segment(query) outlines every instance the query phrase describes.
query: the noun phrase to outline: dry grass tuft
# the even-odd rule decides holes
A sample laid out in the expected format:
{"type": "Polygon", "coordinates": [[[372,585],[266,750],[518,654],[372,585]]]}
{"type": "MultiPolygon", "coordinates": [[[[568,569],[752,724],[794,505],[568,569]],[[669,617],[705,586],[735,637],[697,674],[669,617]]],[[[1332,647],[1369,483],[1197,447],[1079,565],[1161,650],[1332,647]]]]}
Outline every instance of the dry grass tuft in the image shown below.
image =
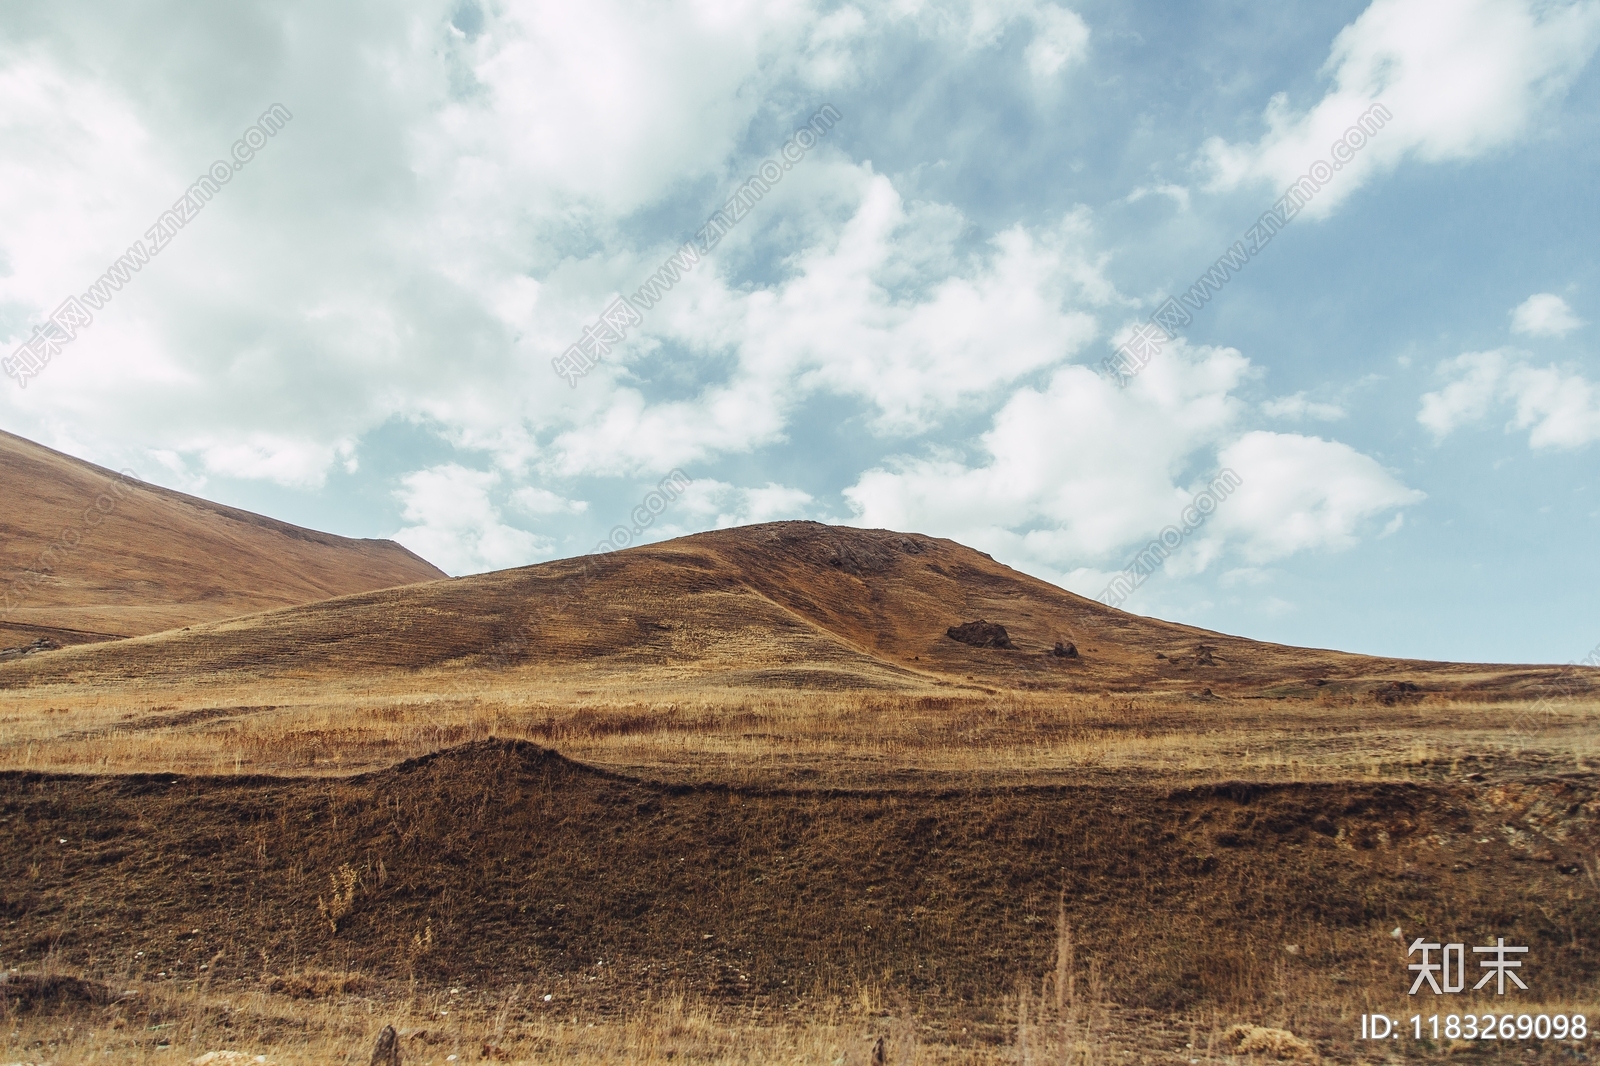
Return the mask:
{"type": "Polygon", "coordinates": [[[1316,1061],[1318,1056],[1313,1046],[1286,1030],[1241,1023],[1231,1027],[1223,1036],[1223,1043],[1226,1048],[1239,1054],[1262,1055],[1279,1060],[1316,1061]]]}
{"type": "Polygon", "coordinates": [[[270,991],[295,1000],[322,999],[339,996],[358,995],[368,991],[373,987],[373,983],[362,975],[348,972],[340,973],[318,970],[308,970],[296,974],[274,977],[266,985],[270,991]]]}

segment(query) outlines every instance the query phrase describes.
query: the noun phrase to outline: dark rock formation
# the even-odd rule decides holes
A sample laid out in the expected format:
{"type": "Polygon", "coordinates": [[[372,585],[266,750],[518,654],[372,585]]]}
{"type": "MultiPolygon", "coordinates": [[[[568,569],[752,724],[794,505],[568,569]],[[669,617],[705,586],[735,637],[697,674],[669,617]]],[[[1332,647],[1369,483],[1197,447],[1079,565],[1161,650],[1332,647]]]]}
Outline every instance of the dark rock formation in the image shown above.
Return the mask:
{"type": "Polygon", "coordinates": [[[1382,704],[1389,706],[1419,702],[1422,698],[1422,690],[1415,684],[1403,681],[1393,681],[1375,691],[1374,696],[1382,704]]]}
{"type": "Polygon", "coordinates": [[[947,628],[947,636],[962,643],[976,647],[1009,649],[1014,647],[1005,628],[1001,625],[985,621],[980,619],[947,628]]]}
{"type": "Polygon", "coordinates": [[[370,1059],[370,1066],[399,1066],[401,1058],[396,1030],[391,1026],[386,1025],[380,1033],[370,1059]]]}
{"type": "Polygon", "coordinates": [[[63,646],[50,638],[40,638],[27,645],[21,647],[5,649],[0,649],[0,662],[46,651],[57,650],[63,646]]]}

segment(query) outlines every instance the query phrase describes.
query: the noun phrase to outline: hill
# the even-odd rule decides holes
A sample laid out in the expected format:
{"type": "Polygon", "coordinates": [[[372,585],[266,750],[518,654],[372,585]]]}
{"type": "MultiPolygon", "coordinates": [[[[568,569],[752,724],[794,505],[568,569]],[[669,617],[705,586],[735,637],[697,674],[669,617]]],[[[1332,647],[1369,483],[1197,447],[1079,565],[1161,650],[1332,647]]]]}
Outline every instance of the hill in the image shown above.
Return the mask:
{"type": "Polygon", "coordinates": [[[309,530],[142,482],[0,431],[0,574],[7,575],[0,594],[0,650],[43,641],[72,645],[135,636],[374,589],[442,578],[444,573],[392,541],[350,539],[309,530]]]}
{"type": "Polygon", "coordinates": [[[422,670],[511,672],[538,682],[629,680],[772,688],[915,690],[954,684],[1024,689],[1282,697],[1358,693],[1390,704],[1411,702],[1430,692],[1480,697],[1529,697],[1593,685],[1591,670],[1575,681],[1559,668],[1431,663],[1281,646],[1131,615],[1034,579],[956,542],[926,536],[798,522],[780,522],[709,532],[611,553],[456,579],[355,594],[108,646],[73,649],[0,665],[0,688],[68,681],[250,677],[351,678],[422,670]],[[951,636],[952,629],[980,621],[1004,628],[1005,639],[979,647],[951,636]]]}

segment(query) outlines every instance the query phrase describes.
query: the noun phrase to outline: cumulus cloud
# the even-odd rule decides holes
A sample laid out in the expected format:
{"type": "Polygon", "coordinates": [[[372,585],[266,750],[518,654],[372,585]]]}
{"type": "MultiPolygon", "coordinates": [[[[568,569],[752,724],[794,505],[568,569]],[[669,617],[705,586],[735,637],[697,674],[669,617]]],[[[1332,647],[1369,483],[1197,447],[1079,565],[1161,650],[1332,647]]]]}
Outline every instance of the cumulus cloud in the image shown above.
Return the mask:
{"type": "Polygon", "coordinates": [[[1263,115],[1268,131],[1255,143],[1232,144],[1215,137],[1206,143],[1206,158],[1213,188],[1226,189],[1257,180],[1285,188],[1318,160],[1341,164],[1333,181],[1312,200],[1306,212],[1322,216],[1377,174],[1390,171],[1407,158],[1433,162],[1474,158],[1525,136],[1545,105],[1562,95],[1600,43],[1600,3],[1533,0],[1376,0],[1336,37],[1323,71],[1333,82],[1328,92],[1307,110],[1295,109],[1283,93],[1273,98],[1263,115]],[[1376,104],[1392,117],[1346,161],[1332,155],[1332,145],[1376,104]]]}
{"type": "Polygon", "coordinates": [[[863,525],[939,531],[992,550],[1017,551],[1062,563],[1095,561],[1167,523],[1188,498],[1176,479],[1189,456],[1226,432],[1243,405],[1229,393],[1248,374],[1249,364],[1235,349],[1190,349],[1180,341],[1122,391],[1086,367],[1072,366],[1056,371],[1045,388],[1021,388],[1000,410],[980,440],[984,460],[974,464],[953,455],[901,460],[864,473],[845,494],[863,525]]]}
{"type": "Polygon", "coordinates": [[[1219,451],[1218,462],[1222,468],[1234,471],[1242,482],[1206,526],[1206,536],[1236,540],[1245,559],[1259,565],[1303,551],[1344,549],[1356,544],[1361,526],[1375,517],[1421,501],[1425,494],[1406,487],[1375,460],[1342,443],[1314,437],[1257,430],[1248,432],[1219,451]]]}
{"type": "Polygon", "coordinates": [[[1441,363],[1437,372],[1448,381],[1442,389],[1423,395],[1417,420],[1440,440],[1461,427],[1481,423],[1496,409],[1513,408],[1505,430],[1526,430],[1530,446],[1536,449],[1575,449],[1600,438],[1600,386],[1578,371],[1555,366],[1535,367],[1525,355],[1503,349],[1494,351],[1467,353],[1441,363]]]}
{"type": "Polygon", "coordinates": [[[800,489],[768,481],[763,487],[744,489],[744,510],[739,520],[733,524],[756,523],[797,518],[805,516],[814,500],[810,494],[800,489]]]}
{"type": "Polygon", "coordinates": [[[1231,393],[1251,374],[1248,361],[1234,349],[1192,348],[1180,340],[1122,390],[1083,367],[1062,367],[1044,389],[1022,389],[1002,408],[981,440],[983,458],[975,463],[954,455],[902,459],[867,472],[845,493],[862,525],[938,531],[1057,575],[1079,590],[1132,547],[1142,545],[1177,518],[1218,469],[1232,469],[1246,482],[1205,527],[1205,534],[1167,565],[1198,573],[1232,547],[1255,563],[1300,551],[1349,547],[1365,520],[1421,499],[1374,461],[1344,444],[1291,434],[1238,431],[1246,405],[1231,393]]]}
{"type": "MultiPolygon", "coordinates": [[[[1007,228],[977,257],[962,243],[971,224],[948,205],[905,201],[886,177],[823,144],[762,205],[764,227],[745,226],[653,316],[634,347],[587,380],[579,396],[557,389],[548,364],[613,292],[634,287],[685,233],[636,226],[636,216],[696,187],[730,188],[770,149],[775,102],[847,83],[906,32],[943,49],[978,53],[1021,31],[1031,74],[1051,78],[1084,58],[1089,30],[1062,5],[1021,0],[825,10],[820,4],[673,6],[643,13],[624,3],[478,5],[422,1],[392,20],[356,9],[321,15],[321,32],[292,36],[325,52],[354,39],[363,46],[311,78],[285,63],[290,16],[260,8],[261,48],[231,55],[197,50],[192,70],[147,72],[136,48],[102,35],[82,40],[95,61],[56,44],[75,35],[68,12],[30,48],[0,53],[6,110],[0,117],[0,263],[0,331],[12,340],[105,268],[265,104],[207,90],[233,64],[328,104],[298,115],[21,398],[0,396],[9,424],[35,432],[68,415],[172,458],[190,481],[211,473],[314,489],[360,437],[393,418],[426,424],[453,445],[486,450],[498,470],[610,476],[666,470],[783,441],[796,403],[820,392],[866,400],[881,434],[923,432],[963,405],[994,400],[1014,381],[1071,358],[1097,333],[1092,310],[1113,299],[1080,211],[1045,226],[1007,228]],[[663,353],[688,369],[698,387],[667,396],[649,380],[663,353]],[[752,285],[739,268],[776,253],[785,267],[776,281],[752,285]]],[[[556,503],[532,493],[513,502],[528,513],[549,514],[556,503]]]]}
{"type": "MultiPolygon", "coordinates": [[[[484,13],[482,32],[446,46],[471,90],[450,100],[419,133],[419,158],[430,175],[459,184],[462,208],[493,193],[531,213],[564,208],[613,219],[656,200],[672,184],[719,173],[761,104],[749,90],[756,82],[789,80],[806,66],[819,14],[811,4],[760,5],[632,4],[602,1],[580,5],[541,3],[498,5],[484,13]],[[513,183],[527,192],[505,197],[513,183]]],[[[836,22],[826,39],[836,42],[846,29],[836,22]]],[[[480,232],[502,222],[478,221],[480,232]]]]}
{"type": "Polygon", "coordinates": [[[812,517],[813,496],[803,490],[769,481],[763,487],[741,487],[713,479],[694,479],[682,492],[676,506],[685,513],[718,528],[773,521],[812,517]]]}
{"type": "Polygon", "coordinates": [[[1573,313],[1564,299],[1555,294],[1541,293],[1530,297],[1512,311],[1512,332],[1531,336],[1560,338],[1584,324],[1573,313]]]}
{"type": "Polygon", "coordinates": [[[409,524],[395,534],[394,539],[454,576],[524,565],[549,557],[554,549],[551,541],[505,523],[490,494],[500,481],[499,473],[474,470],[450,462],[405,475],[397,495],[403,506],[403,518],[409,524]]]}
{"type": "MultiPolygon", "coordinates": [[[[261,31],[239,47],[185,49],[187,68],[147,64],[158,23],[87,35],[69,6],[40,7],[38,38],[0,55],[0,335],[12,339],[93,278],[265,107],[260,85],[283,86],[296,117],[25,394],[0,394],[0,418],[24,431],[67,425],[138,443],[187,484],[210,474],[314,489],[337,467],[358,469],[356,443],[382,426],[408,426],[476,457],[422,468],[400,479],[401,541],[456,574],[547,558],[554,543],[516,523],[570,526],[600,495],[560,479],[630,477],[728,460],[760,466],[762,449],[825,433],[796,412],[840,413],[866,456],[838,475],[859,521],[958,535],[998,553],[1086,578],[1122,565],[1121,553],[1171,521],[1250,427],[1238,386],[1254,373],[1239,351],[1178,344],[1122,391],[1085,369],[1089,350],[1133,305],[1112,286],[1092,214],[1067,202],[1010,216],[931,201],[915,169],[972,149],[965,130],[891,175],[847,151],[851,114],[724,241],[576,390],[560,384],[548,364],[615,293],[633,290],[818,103],[869,78],[877,58],[929,57],[929,100],[971,89],[973,64],[1003,56],[1028,83],[1068,91],[1091,50],[1088,25],[1065,6],[1036,0],[915,0],[880,6],[780,5],[484,3],[423,0],[398,8],[206,8],[190,28],[199,41],[231,41],[239,18],[261,31]]],[[[1333,442],[1283,435],[1275,446],[1313,482],[1329,469],[1343,494],[1295,498],[1288,548],[1243,526],[1196,545],[1184,565],[1203,569],[1219,551],[1257,555],[1347,544],[1369,512],[1404,495],[1333,442]]],[[[825,514],[828,500],[759,472],[745,486],[703,476],[672,505],[690,528],[825,514]]],[[[1269,402],[1270,417],[1329,419],[1336,409],[1298,395],[1269,402]]],[[[1241,149],[1240,181],[1279,159],[1259,145],[1241,149]]],[[[1340,79],[1378,46],[1358,41],[1338,48],[1340,79]]],[[[1187,205],[1187,188],[1155,184],[1143,192],[1187,205]]],[[[1246,449],[1268,480],[1279,469],[1246,449]]],[[[1559,69],[1535,56],[1517,69],[1559,69]]]]}
{"type": "Polygon", "coordinates": [[[858,398],[873,406],[875,430],[885,434],[922,432],[948,413],[1080,352],[1099,330],[1090,308],[1118,302],[1092,250],[1086,216],[1076,212],[1039,231],[1014,226],[995,237],[982,257],[963,256],[956,248],[960,219],[947,208],[907,205],[886,177],[853,167],[850,216],[795,257],[792,274],[773,288],[741,289],[713,273],[695,276],[642,329],[657,345],[641,350],[641,361],[666,344],[710,360],[732,353],[733,371],[694,397],[651,403],[640,389],[619,383],[600,410],[553,441],[561,474],[661,472],[720,453],[744,451],[780,439],[794,404],[819,392],[858,398]]]}
{"type": "Polygon", "coordinates": [[[340,441],[325,445],[290,435],[256,432],[242,437],[199,439],[188,442],[189,450],[199,453],[205,472],[241,478],[266,480],[289,487],[320,488],[324,484],[330,467],[336,458],[342,458],[345,471],[352,472],[358,468],[353,441],[340,441]]]}
{"type": "MultiPolygon", "coordinates": [[[[615,291],[636,285],[685,234],[676,210],[733,187],[834,89],[857,83],[878,54],[921,39],[951,57],[994,49],[1013,27],[1031,36],[1042,66],[1058,70],[1082,56],[1081,19],[1056,4],[1019,0],[987,4],[915,3],[858,9],[812,3],[638,6],[624,2],[483,4],[420,0],[389,11],[258,6],[200,16],[188,27],[194,41],[231,41],[243,22],[255,27],[248,47],[196,47],[155,70],[145,63],[160,29],[132,20],[105,27],[67,8],[43,8],[0,47],[0,266],[0,342],[17,342],[67,295],[80,291],[149,226],[269,103],[260,86],[282,93],[296,116],[27,392],[0,394],[0,417],[35,435],[64,420],[93,422],[103,437],[181,455],[186,466],[311,487],[340,460],[337,446],[395,418],[425,422],[449,440],[486,444],[504,469],[526,468],[564,425],[593,420],[554,387],[548,362],[615,291]],[[298,455],[267,455],[272,433],[299,438],[298,455]]],[[[781,413],[759,382],[706,400],[715,412],[748,404],[755,417],[684,451],[737,450],[781,433],[781,413]]],[[[810,247],[812,234],[785,227],[771,234],[779,257],[810,247]]],[[[584,403],[612,404],[612,389],[596,378],[584,403]]],[[[796,170],[827,170],[831,140],[796,170]]],[[[695,337],[724,352],[732,338],[695,337]]],[[[625,391],[611,420],[626,419],[625,391]]]]}
{"type": "Polygon", "coordinates": [[[1479,421],[1487,415],[1491,406],[1501,395],[1501,389],[1508,363],[1507,353],[1500,350],[1464,354],[1441,363],[1438,368],[1438,374],[1450,379],[1442,390],[1424,394],[1417,420],[1439,440],[1463,425],[1479,421]]]}

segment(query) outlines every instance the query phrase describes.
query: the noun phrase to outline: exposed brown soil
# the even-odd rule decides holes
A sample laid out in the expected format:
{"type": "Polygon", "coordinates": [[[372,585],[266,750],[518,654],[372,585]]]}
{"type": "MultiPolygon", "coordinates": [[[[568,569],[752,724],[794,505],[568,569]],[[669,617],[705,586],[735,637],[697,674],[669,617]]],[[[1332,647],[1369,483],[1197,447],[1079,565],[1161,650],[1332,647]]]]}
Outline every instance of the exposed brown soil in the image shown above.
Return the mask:
{"type": "Polygon", "coordinates": [[[1600,913],[1583,871],[1600,839],[1600,789],[1593,775],[1462,784],[1230,784],[1173,790],[1144,787],[1031,788],[883,793],[657,786],[598,772],[526,743],[485,742],[336,782],[273,778],[85,777],[10,773],[0,783],[0,953],[31,965],[47,956],[82,973],[193,980],[252,982],[309,968],[488,989],[519,985],[556,1006],[613,1009],[668,986],[730,1001],[787,1004],[867,985],[908,995],[931,1011],[993,1012],[1019,975],[1048,971],[1057,903],[1063,899],[1083,960],[1094,959],[1116,1003],[1166,1012],[1251,1003],[1287,994],[1393,1007],[1406,999],[1405,943],[1416,934],[1482,944],[1498,935],[1531,948],[1525,973],[1546,1001],[1590,989],[1600,969],[1592,938],[1600,913]]]}
{"type": "Polygon", "coordinates": [[[150,633],[357,592],[442,578],[444,573],[392,541],[351,539],[317,532],[138,481],[0,431],[0,648],[21,646],[43,636],[70,645],[150,633]]]}
{"type": "Polygon", "coordinates": [[[76,1007],[104,1006],[115,1001],[119,995],[102,982],[86,980],[71,975],[57,974],[46,975],[0,972],[0,1017],[37,1011],[48,1012],[69,1011],[76,1007]]]}

